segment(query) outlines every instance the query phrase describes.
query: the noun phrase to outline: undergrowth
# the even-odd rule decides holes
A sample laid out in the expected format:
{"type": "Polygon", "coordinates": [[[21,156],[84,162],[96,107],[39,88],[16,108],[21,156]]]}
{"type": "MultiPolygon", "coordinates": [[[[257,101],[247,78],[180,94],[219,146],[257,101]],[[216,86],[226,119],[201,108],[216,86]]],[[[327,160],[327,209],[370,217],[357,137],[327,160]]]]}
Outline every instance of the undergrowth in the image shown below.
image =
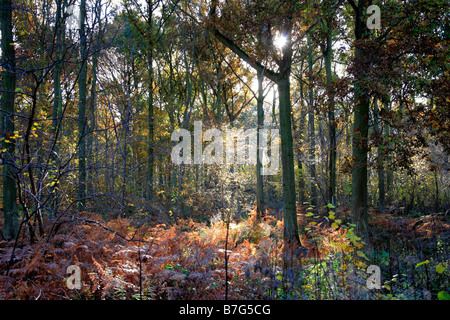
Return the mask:
{"type": "Polygon", "coordinates": [[[59,228],[57,233],[31,245],[22,240],[14,247],[12,242],[0,242],[0,299],[303,299],[435,299],[449,297],[449,224],[439,217],[409,218],[371,212],[370,233],[368,239],[361,239],[354,234],[345,210],[314,213],[306,207],[299,207],[298,214],[302,247],[288,249],[283,243],[283,222],[268,213],[259,222],[252,211],[247,218],[227,222],[202,223],[187,219],[170,224],[151,224],[119,217],[109,221],[103,221],[100,216],[92,214],[68,221],[59,228]],[[69,289],[66,282],[69,276],[66,272],[69,265],[80,266],[82,285],[81,289],[69,289]],[[367,279],[372,275],[366,271],[370,264],[380,267],[380,289],[368,289],[367,279]]]}

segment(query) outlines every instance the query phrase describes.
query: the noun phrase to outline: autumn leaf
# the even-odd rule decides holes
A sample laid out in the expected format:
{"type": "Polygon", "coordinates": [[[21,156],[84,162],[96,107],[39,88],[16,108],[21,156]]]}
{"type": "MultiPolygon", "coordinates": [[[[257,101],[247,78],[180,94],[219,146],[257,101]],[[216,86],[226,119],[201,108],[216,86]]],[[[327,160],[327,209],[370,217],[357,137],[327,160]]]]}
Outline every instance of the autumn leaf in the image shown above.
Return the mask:
{"type": "Polygon", "coordinates": [[[357,251],[357,255],[360,257],[365,258],[366,260],[370,260],[369,259],[364,253],[365,252],[360,251],[357,251]]]}
{"type": "Polygon", "coordinates": [[[437,273],[442,274],[445,270],[446,268],[441,264],[443,263],[439,263],[436,267],[436,272],[439,272],[437,273]]]}
{"type": "Polygon", "coordinates": [[[424,260],[426,261],[421,262],[417,264],[416,263],[416,268],[423,265],[428,264],[431,262],[428,260],[424,260]]]}

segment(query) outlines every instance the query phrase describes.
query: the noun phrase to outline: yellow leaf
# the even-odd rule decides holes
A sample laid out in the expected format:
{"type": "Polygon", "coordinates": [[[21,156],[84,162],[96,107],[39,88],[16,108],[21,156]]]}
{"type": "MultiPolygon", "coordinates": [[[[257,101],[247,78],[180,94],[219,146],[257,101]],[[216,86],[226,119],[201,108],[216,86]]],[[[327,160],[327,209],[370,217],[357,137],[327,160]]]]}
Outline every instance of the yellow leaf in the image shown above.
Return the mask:
{"type": "Polygon", "coordinates": [[[439,272],[437,273],[442,274],[445,270],[446,269],[440,262],[436,267],[436,272],[439,272]]]}
{"type": "Polygon", "coordinates": [[[367,266],[367,264],[359,260],[355,259],[353,261],[355,265],[356,265],[361,268],[366,268],[367,266]]]}
{"type": "Polygon", "coordinates": [[[387,285],[383,285],[384,288],[390,291],[391,289],[391,287],[390,286],[386,284],[387,285]]]}
{"type": "Polygon", "coordinates": [[[421,262],[417,264],[416,263],[416,268],[422,265],[427,264],[431,261],[427,260],[424,260],[426,261],[421,262]]]}
{"type": "Polygon", "coordinates": [[[334,213],[330,213],[329,218],[330,219],[335,219],[335,214],[334,213]]]}
{"type": "Polygon", "coordinates": [[[333,222],[331,226],[333,227],[331,228],[338,229],[339,227],[339,225],[337,223],[333,222]]]}
{"type": "Polygon", "coordinates": [[[363,254],[365,253],[361,251],[357,251],[357,255],[360,257],[365,258],[367,260],[369,260],[365,254],[363,254]]]}

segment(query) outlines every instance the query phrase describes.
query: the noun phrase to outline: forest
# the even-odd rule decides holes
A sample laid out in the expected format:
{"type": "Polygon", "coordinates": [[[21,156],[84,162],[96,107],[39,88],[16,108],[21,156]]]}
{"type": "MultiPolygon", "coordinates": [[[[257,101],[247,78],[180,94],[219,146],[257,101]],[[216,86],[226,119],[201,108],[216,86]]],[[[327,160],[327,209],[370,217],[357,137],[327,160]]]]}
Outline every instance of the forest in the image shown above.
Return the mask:
{"type": "Polygon", "coordinates": [[[450,2],[441,0],[4,0],[0,0],[0,169],[0,300],[450,300],[450,160],[450,2]]]}

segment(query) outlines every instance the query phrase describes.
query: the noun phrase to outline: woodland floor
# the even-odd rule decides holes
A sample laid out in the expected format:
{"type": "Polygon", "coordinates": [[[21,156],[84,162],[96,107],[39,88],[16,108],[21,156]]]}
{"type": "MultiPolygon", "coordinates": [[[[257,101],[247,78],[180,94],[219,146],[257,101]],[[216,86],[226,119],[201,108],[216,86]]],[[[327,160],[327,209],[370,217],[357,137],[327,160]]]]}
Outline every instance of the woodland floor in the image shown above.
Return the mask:
{"type": "Polygon", "coordinates": [[[314,214],[302,206],[297,211],[302,243],[308,250],[298,251],[287,261],[282,239],[283,223],[269,212],[261,222],[256,221],[254,213],[230,222],[227,235],[227,226],[223,221],[202,223],[187,219],[171,222],[169,217],[161,215],[151,217],[118,218],[105,221],[100,215],[86,214],[59,224],[55,233],[31,245],[20,238],[14,248],[14,242],[0,241],[0,299],[210,299],[343,299],[436,299],[449,296],[449,251],[450,227],[449,218],[443,213],[417,217],[390,212],[383,214],[370,212],[370,237],[367,242],[353,235],[351,226],[347,221],[349,209],[339,209],[331,219],[328,213],[314,214]],[[81,271],[82,289],[69,289],[66,282],[69,276],[66,272],[69,265],[78,265],[81,271]],[[381,288],[369,290],[366,280],[370,275],[365,271],[371,263],[381,268],[381,288]],[[224,279],[228,274],[228,286],[224,279]]]}

